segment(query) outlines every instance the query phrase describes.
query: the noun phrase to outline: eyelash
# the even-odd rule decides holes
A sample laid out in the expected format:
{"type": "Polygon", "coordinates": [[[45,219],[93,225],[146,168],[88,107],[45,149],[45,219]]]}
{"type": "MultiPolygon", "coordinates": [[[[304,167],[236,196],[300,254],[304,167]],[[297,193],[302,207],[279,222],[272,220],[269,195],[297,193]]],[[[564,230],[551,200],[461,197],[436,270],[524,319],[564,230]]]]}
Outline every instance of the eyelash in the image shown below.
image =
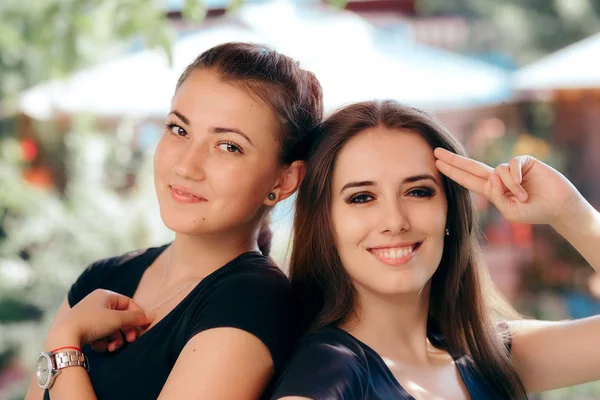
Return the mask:
{"type": "MultiPolygon", "coordinates": [[[[187,133],[184,129],[175,123],[169,121],[165,123],[165,127],[171,134],[176,135],[182,137],[186,137],[187,133]],[[173,128],[176,128],[186,134],[181,134],[178,132],[173,132],[173,128]]],[[[242,148],[238,145],[233,142],[229,141],[223,141],[216,146],[226,145],[235,148],[234,152],[226,149],[221,151],[228,153],[238,153],[243,154],[242,148]]]]}
{"type": "Polygon", "coordinates": [[[183,137],[187,136],[187,132],[182,128],[178,125],[172,122],[169,121],[165,123],[165,128],[171,132],[172,134],[183,137]],[[173,132],[173,128],[175,128],[175,127],[184,132],[186,134],[184,135],[183,135],[179,133],[173,132]]]}
{"type": "Polygon", "coordinates": [[[346,201],[349,204],[362,204],[366,203],[370,201],[375,198],[371,195],[366,193],[360,193],[349,197],[346,201]],[[370,198],[368,200],[364,199],[366,198],[370,198]],[[358,200],[361,199],[363,200],[358,200]]]}
{"type": "Polygon", "coordinates": [[[236,144],[233,142],[229,141],[219,142],[218,146],[224,145],[233,147],[234,149],[235,147],[235,151],[223,150],[224,152],[234,154],[236,153],[243,154],[243,152],[241,148],[236,144]]]}
{"type": "Polygon", "coordinates": [[[437,193],[432,188],[426,187],[420,187],[412,190],[408,193],[411,197],[428,198],[434,197],[433,196],[437,193]],[[412,194],[416,192],[424,192],[424,194],[417,196],[412,194]]]}
{"type": "MultiPolygon", "coordinates": [[[[426,198],[430,198],[435,196],[436,192],[432,188],[424,187],[418,187],[420,188],[415,188],[408,192],[408,197],[426,198]],[[421,193],[418,195],[415,193],[421,193]]],[[[346,201],[346,203],[351,204],[362,204],[367,203],[373,200],[374,196],[370,194],[366,193],[359,193],[349,197],[346,201]]]]}

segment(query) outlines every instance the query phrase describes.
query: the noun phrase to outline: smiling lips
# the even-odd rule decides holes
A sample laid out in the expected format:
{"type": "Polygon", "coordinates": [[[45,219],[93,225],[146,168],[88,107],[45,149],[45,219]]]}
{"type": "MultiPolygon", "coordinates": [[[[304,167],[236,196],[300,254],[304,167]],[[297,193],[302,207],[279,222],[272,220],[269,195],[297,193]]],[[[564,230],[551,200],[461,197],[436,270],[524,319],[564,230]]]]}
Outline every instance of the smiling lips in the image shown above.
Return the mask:
{"type": "Polygon", "coordinates": [[[183,187],[177,186],[173,186],[169,185],[169,189],[172,199],[179,203],[186,204],[191,204],[205,201],[207,200],[203,198],[190,193],[189,189],[183,187]]]}
{"type": "Polygon", "coordinates": [[[381,247],[377,248],[369,248],[368,251],[383,263],[393,266],[398,266],[407,263],[413,257],[416,252],[420,248],[421,242],[417,242],[409,245],[381,247]]]}

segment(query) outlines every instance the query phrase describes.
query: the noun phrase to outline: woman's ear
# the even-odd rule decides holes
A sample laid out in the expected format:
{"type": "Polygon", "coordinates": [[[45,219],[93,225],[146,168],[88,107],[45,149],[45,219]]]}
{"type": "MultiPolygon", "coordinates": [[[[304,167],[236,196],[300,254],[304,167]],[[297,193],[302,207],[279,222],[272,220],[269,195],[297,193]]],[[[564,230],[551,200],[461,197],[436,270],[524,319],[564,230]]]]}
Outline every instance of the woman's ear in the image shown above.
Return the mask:
{"type": "Polygon", "coordinates": [[[272,206],[276,204],[276,203],[289,197],[295,193],[306,173],[306,165],[304,161],[294,161],[294,162],[282,170],[275,186],[272,188],[270,193],[274,193],[275,198],[271,199],[269,195],[265,201],[265,205],[272,206]]]}

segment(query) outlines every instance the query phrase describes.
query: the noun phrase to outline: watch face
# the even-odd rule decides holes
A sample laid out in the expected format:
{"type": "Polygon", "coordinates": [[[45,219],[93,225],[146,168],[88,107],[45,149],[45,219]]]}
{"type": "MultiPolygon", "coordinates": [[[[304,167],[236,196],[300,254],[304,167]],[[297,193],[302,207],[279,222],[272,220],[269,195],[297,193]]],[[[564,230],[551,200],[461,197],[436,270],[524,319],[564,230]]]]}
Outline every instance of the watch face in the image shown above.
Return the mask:
{"type": "Polygon", "coordinates": [[[46,386],[49,380],[51,371],[51,364],[50,359],[47,355],[43,354],[38,358],[36,369],[36,377],[37,381],[40,386],[46,386]]]}

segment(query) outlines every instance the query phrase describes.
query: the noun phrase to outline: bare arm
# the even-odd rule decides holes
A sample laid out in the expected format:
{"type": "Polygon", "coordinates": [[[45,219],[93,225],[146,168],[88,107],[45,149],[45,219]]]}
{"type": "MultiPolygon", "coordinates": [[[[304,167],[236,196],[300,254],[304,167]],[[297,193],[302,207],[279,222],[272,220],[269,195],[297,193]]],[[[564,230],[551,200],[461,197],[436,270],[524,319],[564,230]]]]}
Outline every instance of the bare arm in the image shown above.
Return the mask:
{"type": "Polygon", "coordinates": [[[93,400],[97,399],[87,372],[83,367],[71,367],[62,369],[54,384],[49,390],[51,399],[68,400],[93,400]]]}
{"type": "MultiPolygon", "coordinates": [[[[35,371],[30,383],[25,400],[42,400],[44,395],[44,391],[39,386],[36,379],[35,371]]],[[[57,312],[53,321],[50,330],[58,320],[65,316],[70,309],[70,307],[67,298],[61,304],[57,312]]]]}
{"type": "MultiPolygon", "coordinates": [[[[513,363],[528,392],[539,392],[594,381],[600,379],[600,315],[575,321],[553,322],[531,321],[517,321],[510,323],[513,334],[513,363]]],[[[581,253],[596,271],[600,271],[600,213],[592,208],[586,201],[577,205],[577,210],[555,225],[555,229],[581,253]]]]}
{"type": "Polygon", "coordinates": [[[245,400],[258,399],[266,386],[273,373],[273,360],[267,347],[255,336],[245,331],[234,328],[214,328],[195,335],[186,345],[180,355],[159,397],[160,400],[183,399],[205,399],[218,400],[234,399],[245,400]]]}
{"type": "Polygon", "coordinates": [[[512,356],[513,364],[521,379],[528,393],[535,393],[584,383],[600,379],[600,316],[571,321],[554,322],[542,321],[512,321],[510,325],[513,335],[512,356]]]}
{"type": "Polygon", "coordinates": [[[588,202],[581,198],[579,203],[572,206],[575,210],[565,213],[565,217],[560,219],[557,223],[553,225],[557,232],[563,236],[571,245],[577,249],[580,253],[599,274],[600,272],[600,212],[594,209],[588,202]]]}

